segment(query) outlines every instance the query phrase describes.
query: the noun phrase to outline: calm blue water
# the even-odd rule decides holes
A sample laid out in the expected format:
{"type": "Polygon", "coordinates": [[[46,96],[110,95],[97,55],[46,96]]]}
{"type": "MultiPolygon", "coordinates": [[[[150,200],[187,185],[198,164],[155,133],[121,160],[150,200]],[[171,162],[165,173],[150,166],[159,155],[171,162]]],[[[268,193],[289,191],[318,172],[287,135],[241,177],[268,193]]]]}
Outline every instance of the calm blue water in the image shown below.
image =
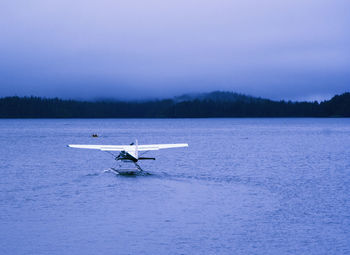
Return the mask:
{"type": "Polygon", "coordinates": [[[159,120],[103,120],[0,120],[0,254],[211,254],[350,254],[350,119],[213,119],[159,120]],[[104,144],[130,144],[136,137],[140,144],[189,142],[189,148],[156,151],[146,155],[156,157],[157,161],[141,162],[144,169],[150,172],[151,176],[123,177],[104,170],[114,166],[114,161],[108,154],[98,151],[67,148],[69,143],[104,144]],[[89,137],[93,133],[101,134],[99,138],[89,137]]]}

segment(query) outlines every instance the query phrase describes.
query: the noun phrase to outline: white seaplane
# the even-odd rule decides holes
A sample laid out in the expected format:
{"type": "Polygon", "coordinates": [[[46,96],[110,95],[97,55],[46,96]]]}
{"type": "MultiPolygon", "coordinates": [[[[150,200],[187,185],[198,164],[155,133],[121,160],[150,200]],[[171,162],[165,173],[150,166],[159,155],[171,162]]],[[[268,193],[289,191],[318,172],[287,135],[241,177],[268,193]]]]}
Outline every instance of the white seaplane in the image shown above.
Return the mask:
{"type": "Polygon", "coordinates": [[[156,144],[142,145],[138,145],[138,141],[136,139],[135,143],[131,143],[130,145],[89,145],[71,144],[67,146],[73,148],[90,149],[94,149],[106,152],[112,155],[116,161],[120,163],[119,168],[110,168],[119,174],[124,175],[133,175],[138,174],[144,172],[137,162],[140,160],[155,160],[155,157],[142,157],[143,154],[147,152],[162,149],[175,148],[184,147],[188,147],[188,143],[174,144],[156,144]],[[122,167],[122,163],[129,163],[134,164],[135,168],[126,168],[122,167]],[[143,152],[140,156],[139,152],[143,152]],[[116,154],[115,152],[120,152],[116,154]]]}

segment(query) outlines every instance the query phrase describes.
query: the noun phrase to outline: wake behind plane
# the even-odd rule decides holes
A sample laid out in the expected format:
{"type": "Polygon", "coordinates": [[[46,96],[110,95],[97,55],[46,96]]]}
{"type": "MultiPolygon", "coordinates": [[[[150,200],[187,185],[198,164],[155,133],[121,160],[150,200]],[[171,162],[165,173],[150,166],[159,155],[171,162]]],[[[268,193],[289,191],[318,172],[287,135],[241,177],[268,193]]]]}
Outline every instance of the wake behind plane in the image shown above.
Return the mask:
{"type": "Polygon", "coordinates": [[[156,150],[173,148],[188,147],[188,143],[168,144],[159,144],[139,145],[137,139],[134,144],[133,142],[129,145],[89,145],[71,144],[67,146],[72,148],[89,149],[94,149],[106,152],[112,155],[116,161],[120,163],[118,168],[111,168],[111,170],[123,175],[132,175],[144,172],[138,163],[138,161],[143,160],[155,160],[155,157],[142,157],[147,152],[156,150]],[[122,163],[128,163],[133,164],[134,168],[128,167],[122,166],[122,163]]]}

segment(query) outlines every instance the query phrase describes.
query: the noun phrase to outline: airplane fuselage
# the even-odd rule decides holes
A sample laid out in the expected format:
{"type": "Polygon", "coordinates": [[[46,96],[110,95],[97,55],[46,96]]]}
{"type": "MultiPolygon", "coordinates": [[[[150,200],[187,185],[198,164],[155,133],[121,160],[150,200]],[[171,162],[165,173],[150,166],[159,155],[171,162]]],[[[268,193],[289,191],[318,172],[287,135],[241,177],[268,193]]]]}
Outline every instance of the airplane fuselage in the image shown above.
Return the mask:
{"type": "Polygon", "coordinates": [[[129,153],[125,151],[121,151],[119,155],[116,158],[116,160],[127,161],[137,162],[138,160],[139,159],[135,157],[129,153]]]}
{"type": "Polygon", "coordinates": [[[137,158],[130,153],[129,153],[125,151],[121,151],[117,157],[116,156],[116,160],[127,161],[131,161],[135,163],[139,161],[140,160],[155,160],[155,158],[153,157],[137,157],[137,158]]]}

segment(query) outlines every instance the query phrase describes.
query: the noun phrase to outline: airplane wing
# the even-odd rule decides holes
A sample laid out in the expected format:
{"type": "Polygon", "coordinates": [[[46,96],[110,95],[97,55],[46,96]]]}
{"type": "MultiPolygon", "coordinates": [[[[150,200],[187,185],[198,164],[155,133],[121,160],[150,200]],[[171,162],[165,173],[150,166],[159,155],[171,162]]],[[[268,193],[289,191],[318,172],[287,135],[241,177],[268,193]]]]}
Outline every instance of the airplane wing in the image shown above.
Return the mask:
{"type": "Polygon", "coordinates": [[[67,146],[73,148],[90,149],[95,149],[103,151],[128,151],[134,149],[135,151],[135,146],[125,145],[85,145],[75,144],[71,144],[67,146]]]}
{"type": "Polygon", "coordinates": [[[72,148],[91,149],[95,149],[103,151],[133,151],[137,148],[138,151],[144,151],[155,150],[171,148],[188,147],[188,144],[161,144],[141,145],[87,145],[71,144],[67,146],[72,148]]]}
{"type": "Polygon", "coordinates": [[[140,151],[157,150],[162,149],[175,148],[184,147],[188,147],[188,144],[184,144],[186,143],[182,144],[160,144],[142,145],[138,145],[138,150],[140,151]]]}

